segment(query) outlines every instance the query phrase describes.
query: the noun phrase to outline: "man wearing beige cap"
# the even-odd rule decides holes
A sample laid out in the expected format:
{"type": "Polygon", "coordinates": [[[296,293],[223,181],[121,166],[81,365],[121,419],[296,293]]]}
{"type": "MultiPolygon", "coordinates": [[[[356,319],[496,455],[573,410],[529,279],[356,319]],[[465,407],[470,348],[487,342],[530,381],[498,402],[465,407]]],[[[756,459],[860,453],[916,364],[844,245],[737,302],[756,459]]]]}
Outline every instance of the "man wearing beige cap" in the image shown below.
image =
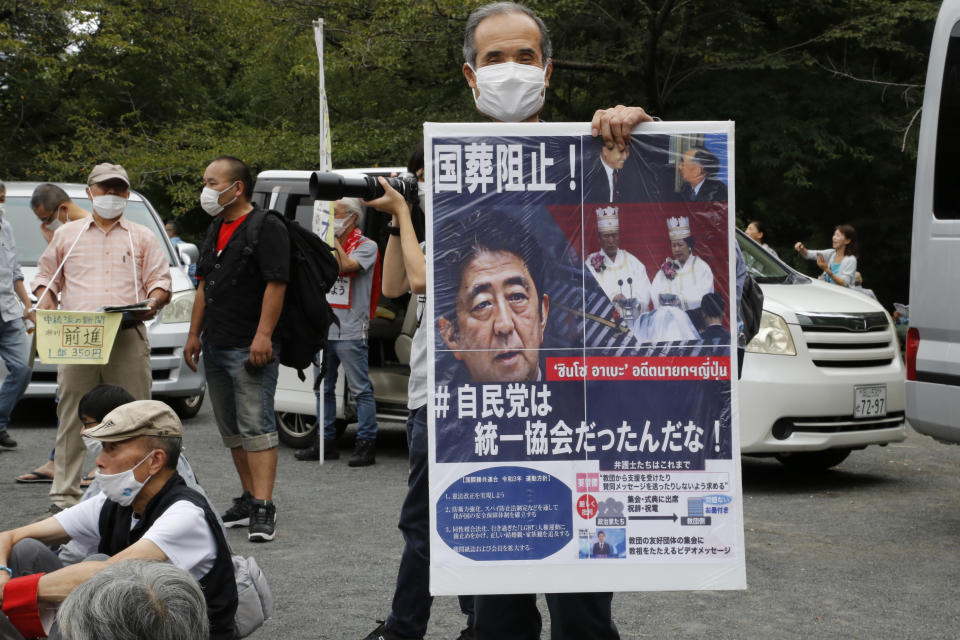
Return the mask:
{"type": "Polygon", "coordinates": [[[125,404],[107,414],[102,422],[85,430],[82,435],[102,441],[103,449],[95,461],[102,493],[34,524],[0,533],[0,601],[4,612],[18,628],[30,630],[44,623],[43,613],[60,602],[79,585],[104,568],[121,561],[135,559],[168,562],[190,573],[201,584],[207,604],[211,639],[233,639],[235,635],[234,619],[237,605],[237,593],[230,550],[216,516],[202,495],[188,487],[175,470],[181,449],[182,425],[174,412],[164,403],[150,399],[125,404]],[[65,567],[49,547],[72,539],[88,551],[87,560],[65,567]]]}
{"type": "Polygon", "coordinates": [[[130,191],[129,177],[121,166],[104,163],[96,166],[89,175],[87,193],[93,205],[93,216],[65,223],[59,227],[38,262],[38,272],[31,284],[40,309],[61,309],[71,311],[95,311],[109,305],[128,305],[144,301],[149,309],[125,318],[117,335],[107,365],[60,365],[58,369],[59,398],[54,480],[50,492],[52,513],[75,504],[82,494],[80,487],[81,472],[86,450],[80,436],[82,426],[77,416],[77,407],[81,397],[98,384],[104,383],[121,385],[137,399],[150,399],[151,384],[150,353],[144,321],[153,317],[170,297],[171,281],[168,259],[159,241],[148,228],[124,219],[123,213],[130,191]]]}

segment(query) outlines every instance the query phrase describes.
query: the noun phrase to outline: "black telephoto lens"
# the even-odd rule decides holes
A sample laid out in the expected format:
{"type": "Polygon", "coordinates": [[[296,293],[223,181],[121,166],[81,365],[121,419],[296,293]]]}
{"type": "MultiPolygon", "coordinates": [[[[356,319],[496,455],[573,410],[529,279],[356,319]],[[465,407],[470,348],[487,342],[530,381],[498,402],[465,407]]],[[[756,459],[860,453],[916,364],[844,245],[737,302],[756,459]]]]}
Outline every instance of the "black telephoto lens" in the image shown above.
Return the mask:
{"type": "Polygon", "coordinates": [[[316,200],[335,201],[345,197],[354,197],[369,200],[377,198],[383,194],[383,189],[375,179],[369,176],[355,177],[346,177],[334,172],[314,172],[311,176],[309,186],[311,197],[316,200]]]}
{"type": "MultiPolygon", "coordinates": [[[[309,188],[311,196],[314,200],[335,201],[345,197],[354,197],[369,201],[378,198],[384,194],[384,189],[376,178],[371,176],[349,177],[333,172],[315,172],[310,177],[309,188]]],[[[406,174],[401,177],[391,177],[386,179],[390,186],[400,193],[410,203],[416,202],[418,195],[416,178],[410,174],[406,174]]]]}

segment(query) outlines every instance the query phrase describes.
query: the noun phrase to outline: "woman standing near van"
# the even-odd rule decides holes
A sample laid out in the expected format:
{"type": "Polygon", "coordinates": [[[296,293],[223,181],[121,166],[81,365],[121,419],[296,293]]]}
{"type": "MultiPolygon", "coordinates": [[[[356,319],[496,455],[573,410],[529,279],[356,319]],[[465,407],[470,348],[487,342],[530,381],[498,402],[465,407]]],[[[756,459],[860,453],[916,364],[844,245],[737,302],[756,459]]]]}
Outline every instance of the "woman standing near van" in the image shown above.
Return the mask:
{"type": "Polygon", "coordinates": [[[853,226],[844,224],[836,226],[832,239],[832,248],[823,250],[809,250],[800,242],[796,242],[794,249],[805,258],[817,261],[818,266],[823,272],[821,278],[825,281],[847,287],[853,286],[857,267],[857,260],[859,252],[856,232],[853,226]]]}
{"type": "Polygon", "coordinates": [[[746,235],[748,236],[759,244],[768,252],[777,257],[779,257],[776,251],[765,242],[766,224],[757,220],[750,221],[745,230],[746,235]]]}

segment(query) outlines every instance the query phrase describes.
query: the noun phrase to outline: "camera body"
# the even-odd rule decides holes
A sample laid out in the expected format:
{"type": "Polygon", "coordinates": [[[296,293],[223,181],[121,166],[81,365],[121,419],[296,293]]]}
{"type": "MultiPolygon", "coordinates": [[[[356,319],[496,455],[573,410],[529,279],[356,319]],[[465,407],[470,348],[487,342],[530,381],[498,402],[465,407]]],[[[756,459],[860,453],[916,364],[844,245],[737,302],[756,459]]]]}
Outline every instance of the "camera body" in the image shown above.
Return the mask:
{"type": "MultiPolygon", "coordinates": [[[[311,196],[314,200],[335,201],[345,197],[355,197],[367,201],[375,199],[384,194],[384,189],[376,178],[371,176],[347,177],[334,172],[315,172],[310,177],[309,188],[311,196]]],[[[408,173],[395,177],[385,178],[392,188],[403,195],[408,204],[413,205],[418,202],[418,186],[416,177],[408,173]]]]}

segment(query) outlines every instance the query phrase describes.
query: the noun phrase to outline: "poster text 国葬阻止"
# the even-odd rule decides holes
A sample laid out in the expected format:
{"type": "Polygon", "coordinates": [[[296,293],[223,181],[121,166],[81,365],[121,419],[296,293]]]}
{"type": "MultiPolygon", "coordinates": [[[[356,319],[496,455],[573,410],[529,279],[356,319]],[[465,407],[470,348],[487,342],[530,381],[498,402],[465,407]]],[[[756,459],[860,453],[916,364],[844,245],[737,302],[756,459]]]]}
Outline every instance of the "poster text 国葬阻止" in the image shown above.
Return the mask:
{"type": "Polygon", "coordinates": [[[426,161],[430,187],[427,247],[430,269],[426,329],[430,334],[431,590],[434,594],[746,588],[736,395],[736,291],[733,244],[733,123],[650,123],[635,130],[628,149],[607,148],[589,134],[589,124],[426,124],[426,161]]]}

